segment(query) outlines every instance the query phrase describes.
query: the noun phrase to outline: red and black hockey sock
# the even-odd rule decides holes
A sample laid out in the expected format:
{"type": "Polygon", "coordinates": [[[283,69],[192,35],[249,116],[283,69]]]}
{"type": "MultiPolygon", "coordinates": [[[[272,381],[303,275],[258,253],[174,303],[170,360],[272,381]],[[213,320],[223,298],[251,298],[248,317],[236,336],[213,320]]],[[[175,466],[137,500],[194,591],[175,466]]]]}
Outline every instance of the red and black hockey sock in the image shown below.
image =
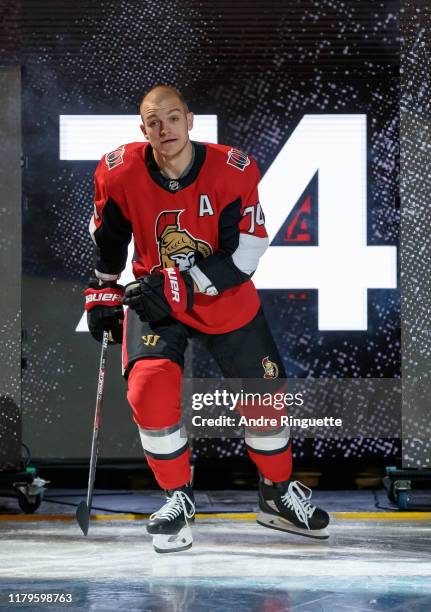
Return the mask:
{"type": "Polygon", "coordinates": [[[144,453],[158,483],[164,489],[178,488],[191,480],[190,463],[190,454],[185,430],[181,425],[181,406],[180,402],[182,371],[179,365],[167,359],[141,359],[134,364],[128,376],[128,399],[133,411],[133,418],[138,426],[144,453]]]}
{"type": "Polygon", "coordinates": [[[248,454],[250,458],[255,464],[259,472],[266,478],[274,482],[282,482],[287,480],[291,477],[292,471],[292,451],[290,441],[285,442],[282,448],[277,449],[270,451],[259,450],[250,446],[246,440],[246,445],[248,454]]]}

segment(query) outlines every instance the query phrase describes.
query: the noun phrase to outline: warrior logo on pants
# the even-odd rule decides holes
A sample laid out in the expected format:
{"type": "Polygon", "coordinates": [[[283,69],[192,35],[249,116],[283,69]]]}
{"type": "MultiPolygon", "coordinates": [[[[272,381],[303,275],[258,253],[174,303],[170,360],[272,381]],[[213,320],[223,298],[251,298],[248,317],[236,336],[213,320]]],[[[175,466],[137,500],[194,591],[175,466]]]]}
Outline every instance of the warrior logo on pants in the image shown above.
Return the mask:
{"type": "Polygon", "coordinates": [[[179,218],[183,211],[163,211],[158,217],[156,224],[156,235],[159,251],[160,264],[152,268],[151,273],[162,268],[178,267],[181,272],[189,269],[199,260],[206,257],[212,253],[212,249],[209,244],[194,237],[187,230],[180,227],[179,218]]]}
{"type": "Polygon", "coordinates": [[[160,336],[158,335],[145,335],[141,337],[143,342],[146,346],[155,346],[160,338],[160,336]]]}

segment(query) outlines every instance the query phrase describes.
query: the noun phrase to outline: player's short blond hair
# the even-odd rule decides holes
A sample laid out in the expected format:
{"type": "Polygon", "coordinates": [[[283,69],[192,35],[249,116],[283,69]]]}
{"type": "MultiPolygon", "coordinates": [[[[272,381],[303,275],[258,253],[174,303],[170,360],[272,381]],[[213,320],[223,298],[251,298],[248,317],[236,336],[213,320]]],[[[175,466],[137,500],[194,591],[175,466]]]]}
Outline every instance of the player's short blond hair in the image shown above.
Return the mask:
{"type": "Polygon", "coordinates": [[[177,96],[180,101],[184,107],[186,113],[189,112],[189,107],[187,101],[184,96],[176,87],[162,83],[159,83],[154,85],[144,93],[141,99],[139,107],[140,108],[148,95],[150,94],[155,90],[160,88],[166,90],[166,92],[177,96]]]}

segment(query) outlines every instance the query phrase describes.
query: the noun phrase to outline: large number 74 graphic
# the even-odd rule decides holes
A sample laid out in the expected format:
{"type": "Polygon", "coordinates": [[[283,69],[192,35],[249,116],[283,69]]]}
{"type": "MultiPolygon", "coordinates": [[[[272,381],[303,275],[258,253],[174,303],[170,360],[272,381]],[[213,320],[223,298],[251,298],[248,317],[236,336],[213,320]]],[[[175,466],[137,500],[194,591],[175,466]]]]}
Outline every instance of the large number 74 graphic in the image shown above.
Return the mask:
{"type": "Polygon", "coordinates": [[[396,246],[367,246],[367,180],[366,115],[305,115],[262,179],[259,188],[262,205],[266,215],[266,226],[270,240],[270,246],[260,262],[253,279],[259,289],[318,289],[318,324],[320,330],[367,330],[367,289],[396,288],[396,246]],[[318,246],[271,246],[272,241],[316,172],[318,173],[318,246]]]}

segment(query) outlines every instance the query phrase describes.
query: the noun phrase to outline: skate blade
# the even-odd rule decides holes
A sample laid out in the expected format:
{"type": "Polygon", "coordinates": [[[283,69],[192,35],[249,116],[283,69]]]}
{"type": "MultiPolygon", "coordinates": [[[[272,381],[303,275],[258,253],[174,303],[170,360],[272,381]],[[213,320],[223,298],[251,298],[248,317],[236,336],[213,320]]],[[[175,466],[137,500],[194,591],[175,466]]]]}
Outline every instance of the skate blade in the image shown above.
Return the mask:
{"type": "Polygon", "coordinates": [[[277,517],[267,513],[261,512],[256,516],[256,521],[261,525],[265,527],[298,535],[314,539],[328,539],[330,534],[326,529],[314,530],[310,530],[303,528],[297,527],[288,521],[280,517],[277,517]]]}
{"type": "Polygon", "coordinates": [[[193,540],[190,528],[182,528],[179,533],[174,535],[170,534],[158,534],[153,537],[153,544],[154,550],[158,553],[169,553],[185,551],[192,547],[193,540]]]}

